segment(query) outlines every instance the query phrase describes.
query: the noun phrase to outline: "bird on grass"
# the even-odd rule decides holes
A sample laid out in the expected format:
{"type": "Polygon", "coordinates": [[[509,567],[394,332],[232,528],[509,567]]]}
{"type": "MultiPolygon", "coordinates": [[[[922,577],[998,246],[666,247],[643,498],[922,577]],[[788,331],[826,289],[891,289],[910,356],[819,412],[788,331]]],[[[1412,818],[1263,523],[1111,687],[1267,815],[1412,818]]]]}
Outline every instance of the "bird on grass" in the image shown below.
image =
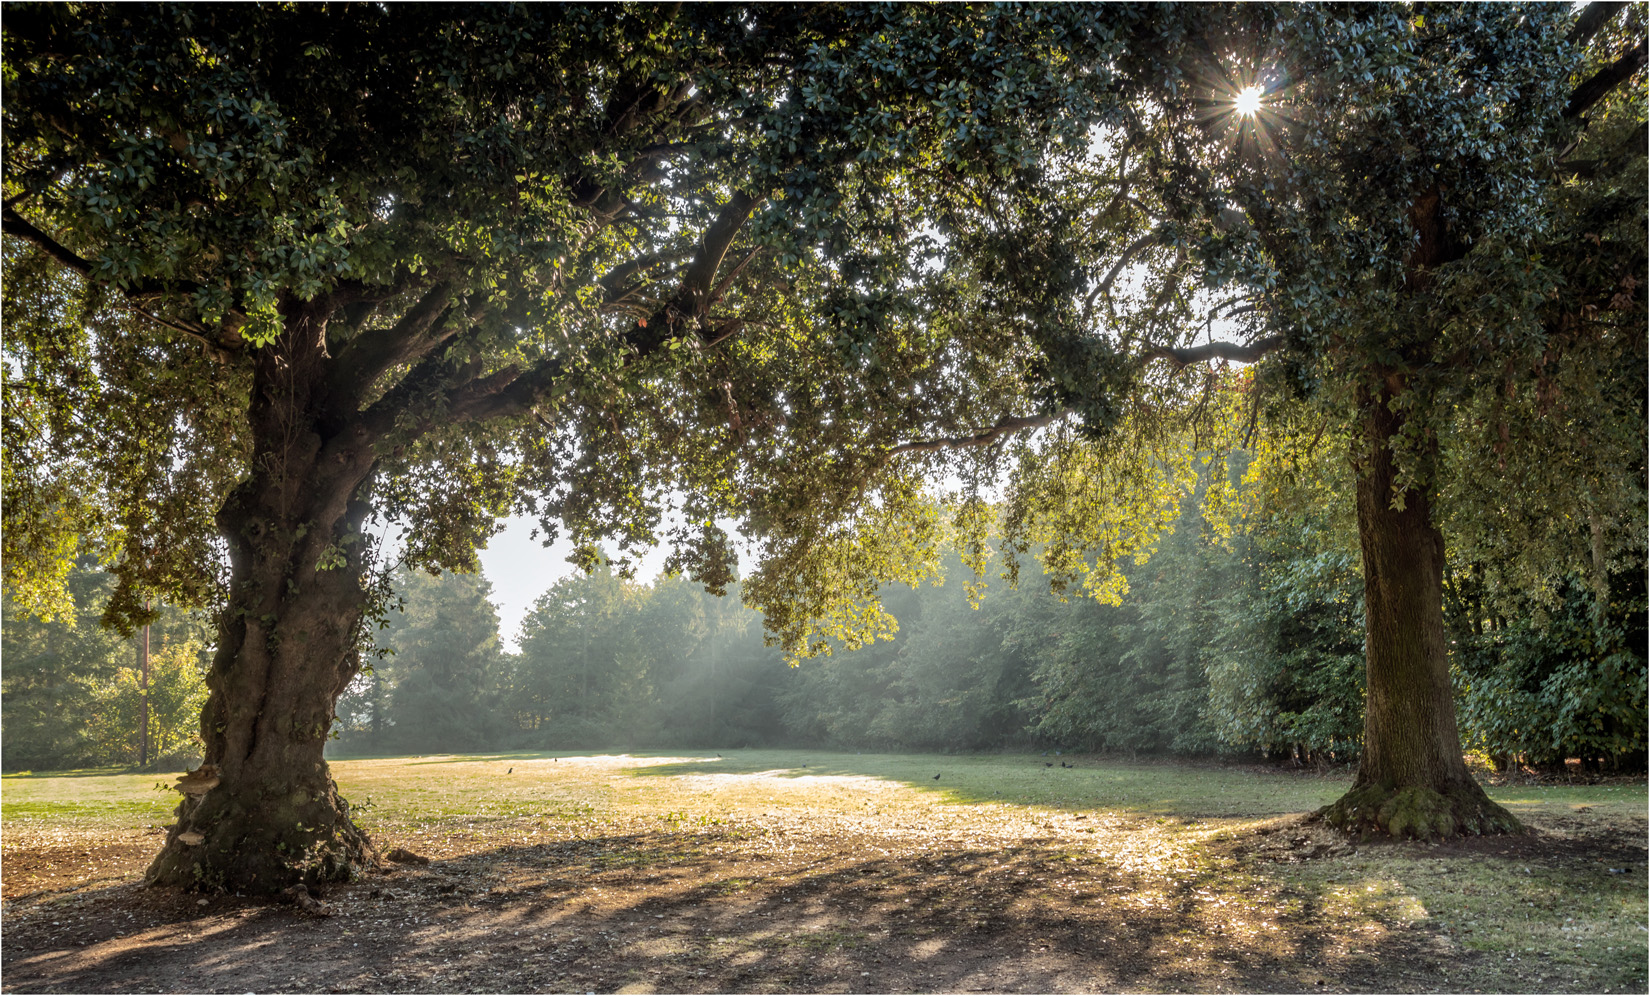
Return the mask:
{"type": "Polygon", "coordinates": [[[513,767],[512,767],[508,769],[507,770],[507,774],[513,773],[513,767]]]}
{"type": "Polygon", "coordinates": [[[941,774],[937,774],[934,776],[934,780],[940,780],[941,776],[941,774]]]}
{"type": "Polygon", "coordinates": [[[1050,768],[1054,767],[1052,762],[1051,762],[1043,762],[1045,763],[1045,767],[1050,768]]]}

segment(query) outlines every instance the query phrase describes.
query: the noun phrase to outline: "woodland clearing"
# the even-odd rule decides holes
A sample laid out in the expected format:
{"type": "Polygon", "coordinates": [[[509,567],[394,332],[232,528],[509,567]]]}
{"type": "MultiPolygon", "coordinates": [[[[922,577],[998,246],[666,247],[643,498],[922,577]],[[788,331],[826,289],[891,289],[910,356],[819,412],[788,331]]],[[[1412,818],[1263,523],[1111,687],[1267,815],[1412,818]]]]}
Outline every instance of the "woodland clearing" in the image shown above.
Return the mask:
{"type": "Polygon", "coordinates": [[[334,761],[339,786],[381,851],[402,847],[431,859],[428,865],[385,863],[382,872],[327,892],[328,917],[225,893],[152,890],[139,884],[175,797],[156,774],[28,773],[3,780],[4,990],[10,992],[421,992],[1362,991],[1643,992],[1646,985],[1646,793],[1644,781],[1496,785],[1490,794],[1528,824],[1530,835],[1440,842],[1353,842],[1301,819],[1345,790],[1346,777],[1211,765],[1136,763],[1076,755],[884,755],[813,751],[722,750],[650,755],[521,753],[334,761]]]}

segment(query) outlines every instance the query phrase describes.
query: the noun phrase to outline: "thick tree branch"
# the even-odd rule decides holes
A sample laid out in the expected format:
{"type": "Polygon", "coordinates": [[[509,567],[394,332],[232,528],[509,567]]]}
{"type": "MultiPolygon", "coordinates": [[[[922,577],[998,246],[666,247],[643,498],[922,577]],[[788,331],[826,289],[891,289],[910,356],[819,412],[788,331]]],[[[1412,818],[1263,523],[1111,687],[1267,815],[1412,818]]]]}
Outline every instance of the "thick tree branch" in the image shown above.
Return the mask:
{"type": "Polygon", "coordinates": [[[509,389],[524,380],[522,372],[518,367],[511,366],[474,380],[453,392],[449,397],[448,416],[456,422],[483,421],[519,410],[525,410],[535,399],[534,392],[526,390],[512,393],[509,389]]]}
{"type": "MultiPolygon", "coordinates": [[[[675,325],[688,318],[696,326],[707,314],[717,286],[716,276],[741,227],[764,198],[736,192],[708,229],[671,302],[631,329],[625,339],[635,352],[625,363],[654,353],[673,337],[675,325]]],[[[551,389],[566,372],[559,360],[550,359],[524,371],[513,366],[444,390],[449,418],[466,421],[482,421],[526,411],[551,389]]],[[[363,415],[363,422],[377,431],[386,431],[396,417],[418,398],[435,389],[442,379],[452,375],[437,356],[426,354],[412,371],[363,415]]],[[[631,274],[665,257],[635,260],[631,274]]],[[[431,301],[435,289],[420,303],[420,307],[431,301]]]]}
{"type": "Polygon", "coordinates": [[[709,295],[726,254],[741,227],[762,200],[738,190],[719,214],[716,220],[705,233],[701,249],[685,273],[678,299],[683,304],[692,303],[698,305],[691,313],[697,315],[708,305],[709,295]]]}
{"type": "Polygon", "coordinates": [[[604,293],[603,311],[607,313],[629,313],[644,319],[652,315],[657,306],[657,301],[635,300],[644,290],[670,277],[675,268],[653,276],[637,276],[649,270],[693,256],[693,248],[649,254],[616,267],[598,282],[604,293]]]}
{"type": "Polygon", "coordinates": [[[1609,93],[1613,88],[1630,78],[1647,64],[1647,42],[1642,41],[1612,64],[1600,70],[1574,90],[1563,114],[1564,119],[1574,118],[1579,116],[1609,93]]]}
{"type": "MultiPolygon", "coordinates": [[[[673,337],[675,325],[688,318],[696,325],[708,312],[715,275],[742,225],[762,199],[739,192],[724,207],[706,233],[674,299],[644,322],[640,322],[624,337],[635,353],[624,362],[651,355],[673,337]]],[[[479,421],[510,415],[530,408],[565,372],[559,360],[549,360],[524,372],[515,366],[445,391],[450,416],[468,421],[479,421]]],[[[439,357],[427,354],[405,378],[369,409],[364,418],[376,427],[392,425],[397,414],[451,373],[444,371],[439,357]]]]}
{"type": "Polygon", "coordinates": [[[1245,304],[1252,300],[1249,294],[1242,294],[1220,301],[1211,308],[1204,322],[1205,333],[1212,333],[1212,326],[1214,321],[1221,317],[1222,310],[1233,305],[1243,305],[1227,313],[1225,317],[1229,318],[1257,310],[1253,304],[1245,304]]]}
{"type": "Polygon", "coordinates": [[[1216,359],[1252,363],[1283,346],[1285,342],[1281,336],[1271,336],[1249,344],[1222,342],[1213,342],[1198,346],[1186,347],[1156,347],[1146,351],[1143,356],[1144,360],[1164,359],[1169,361],[1176,370],[1191,364],[1216,359]]]}
{"type": "Polygon", "coordinates": [[[743,259],[725,274],[711,290],[708,303],[714,303],[722,298],[732,283],[751,261],[761,252],[763,247],[759,246],[750,250],[743,259]]]}
{"type": "MultiPolygon", "coordinates": [[[[90,262],[57,241],[24,218],[10,206],[0,208],[0,231],[22,238],[34,244],[57,262],[87,278],[95,279],[95,269],[90,262]]],[[[200,288],[194,281],[171,281],[164,284],[151,281],[127,286],[117,286],[125,297],[133,301],[142,301],[170,295],[189,295],[200,288]]],[[[171,322],[155,318],[162,324],[175,327],[171,322]]],[[[197,331],[190,334],[203,334],[197,325],[197,331]]]]}
{"type": "Polygon", "coordinates": [[[1057,412],[1040,416],[1017,417],[1003,419],[990,428],[972,436],[945,437],[908,442],[894,446],[888,452],[890,456],[910,452],[925,452],[990,445],[1005,435],[1024,430],[1046,426],[1062,419],[1074,410],[1066,407],[1057,412]]]}
{"type": "MultiPolygon", "coordinates": [[[[671,338],[673,323],[687,317],[697,323],[708,316],[710,305],[757,252],[752,252],[720,281],[711,285],[743,223],[763,200],[740,192],[724,207],[707,233],[672,302],[632,328],[625,338],[635,352],[624,360],[626,364],[654,353],[671,338]]],[[[525,412],[540,400],[566,372],[560,360],[551,359],[524,371],[512,367],[448,391],[448,410],[454,419],[481,421],[525,412]]],[[[710,331],[705,337],[711,346],[734,335],[747,324],[736,318],[710,331]]],[[[644,258],[630,273],[667,258],[644,258]]],[[[407,387],[406,397],[416,396],[416,385],[407,387]]],[[[420,373],[416,370],[407,379],[412,382],[420,373]]],[[[405,403],[399,398],[392,403],[405,403]]]]}
{"type": "Polygon", "coordinates": [[[1090,293],[1087,301],[1092,302],[1096,297],[1102,294],[1109,296],[1116,279],[1137,254],[1157,241],[1158,237],[1157,232],[1150,232],[1137,239],[1124,249],[1120,257],[1103,279],[1090,293]]]}
{"type": "MultiPolygon", "coordinates": [[[[89,262],[55,240],[25,219],[8,204],[0,212],[0,230],[30,242],[60,264],[84,277],[92,277],[93,267],[89,262]]],[[[158,290],[125,289],[124,293],[132,310],[139,315],[161,326],[198,340],[211,351],[213,357],[221,361],[224,357],[225,343],[212,341],[209,330],[195,323],[185,323],[159,315],[143,308],[137,303],[160,295],[158,290]]]]}
{"type": "Polygon", "coordinates": [[[89,262],[55,240],[25,219],[8,204],[0,212],[0,231],[22,238],[32,243],[62,265],[84,276],[91,276],[93,267],[89,262]]]}
{"type": "Polygon", "coordinates": [[[653,351],[674,334],[676,326],[686,321],[692,329],[707,314],[713,298],[717,274],[731,245],[752,213],[766,199],[737,191],[704,234],[699,249],[685,271],[679,289],[670,301],[631,331],[627,338],[643,356],[653,351]]]}
{"type": "Polygon", "coordinates": [[[1588,179],[1618,171],[1634,158],[1645,156],[1646,144],[1650,137],[1650,127],[1641,123],[1626,139],[1601,158],[1586,160],[1571,160],[1559,163],[1558,168],[1562,175],[1588,179]]]}
{"type": "Polygon", "coordinates": [[[510,367],[457,388],[449,394],[449,412],[454,421],[479,422],[520,414],[528,411],[554,389],[566,372],[560,359],[550,359],[525,371],[510,367]]]}
{"type": "Polygon", "coordinates": [[[623,286],[638,274],[643,271],[662,264],[674,262],[692,255],[692,249],[682,249],[647,254],[619,265],[597,282],[609,301],[623,300],[631,291],[620,292],[616,289],[623,286]]]}
{"type": "Polygon", "coordinates": [[[1084,315],[1086,320],[1091,316],[1096,300],[1103,295],[1109,298],[1116,279],[1137,254],[1157,241],[1157,232],[1148,232],[1126,247],[1118,260],[1102,280],[1089,292],[1084,301],[1084,315]]]}
{"type": "Polygon", "coordinates": [[[1566,37],[1566,41],[1575,44],[1584,44],[1617,14],[1621,10],[1629,5],[1627,2],[1595,2],[1586,6],[1578,16],[1576,22],[1566,37]]]}
{"type": "Polygon", "coordinates": [[[387,328],[366,330],[340,350],[334,361],[331,387],[340,393],[354,395],[362,394],[387,371],[400,364],[419,358],[440,342],[456,333],[456,329],[433,335],[429,334],[432,328],[441,329],[450,313],[451,283],[441,281],[432,286],[397,322],[387,328]]]}

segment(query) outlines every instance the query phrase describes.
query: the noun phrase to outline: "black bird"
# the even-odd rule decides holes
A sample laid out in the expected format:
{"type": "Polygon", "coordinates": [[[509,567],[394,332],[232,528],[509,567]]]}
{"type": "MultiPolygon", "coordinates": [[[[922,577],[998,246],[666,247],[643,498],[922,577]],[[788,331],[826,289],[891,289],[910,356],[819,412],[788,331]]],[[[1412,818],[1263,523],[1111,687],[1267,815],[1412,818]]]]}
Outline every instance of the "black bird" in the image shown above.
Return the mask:
{"type": "Polygon", "coordinates": [[[1068,763],[1061,761],[1061,768],[1071,768],[1075,765],[1066,764],[1068,763]]]}
{"type": "Polygon", "coordinates": [[[508,769],[507,770],[507,774],[513,773],[513,767],[512,767],[508,769]]]}
{"type": "Polygon", "coordinates": [[[1050,768],[1054,767],[1052,762],[1051,762],[1043,762],[1045,763],[1045,767],[1050,768]]]}
{"type": "Polygon", "coordinates": [[[939,773],[934,776],[934,780],[940,780],[941,776],[939,773]]]}

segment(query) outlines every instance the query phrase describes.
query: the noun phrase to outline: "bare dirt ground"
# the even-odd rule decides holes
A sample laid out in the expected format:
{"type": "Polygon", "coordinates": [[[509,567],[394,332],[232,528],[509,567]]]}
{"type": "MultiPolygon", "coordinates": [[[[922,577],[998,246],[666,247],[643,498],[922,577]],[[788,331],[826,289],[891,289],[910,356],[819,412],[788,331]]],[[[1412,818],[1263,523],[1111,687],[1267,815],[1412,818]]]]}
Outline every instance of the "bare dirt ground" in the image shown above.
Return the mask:
{"type": "MultiPolygon", "coordinates": [[[[724,820],[594,814],[483,819],[460,817],[371,824],[380,848],[406,847],[433,859],[429,865],[394,865],[324,896],[332,916],[229,895],[195,895],[144,889],[138,879],[159,843],[158,832],[28,819],[7,821],[3,842],[3,990],[7,992],[1299,992],[1610,991],[1623,978],[1555,978],[1540,958],[1518,959],[1469,949],[1450,931],[1403,908],[1403,895],[1348,916],[1331,891],[1289,871],[1409,858],[1420,844],[1355,844],[1298,819],[1194,821],[1102,812],[1052,813],[985,804],[887,813],[783,810],[724,820]]],[[[1618,862],[1644,880],[1645,826],[1554,814],[1527,836],[1455,842],[1427,850],[1433,856],[1536,864],[1560,876],[1618,862]]]]}

